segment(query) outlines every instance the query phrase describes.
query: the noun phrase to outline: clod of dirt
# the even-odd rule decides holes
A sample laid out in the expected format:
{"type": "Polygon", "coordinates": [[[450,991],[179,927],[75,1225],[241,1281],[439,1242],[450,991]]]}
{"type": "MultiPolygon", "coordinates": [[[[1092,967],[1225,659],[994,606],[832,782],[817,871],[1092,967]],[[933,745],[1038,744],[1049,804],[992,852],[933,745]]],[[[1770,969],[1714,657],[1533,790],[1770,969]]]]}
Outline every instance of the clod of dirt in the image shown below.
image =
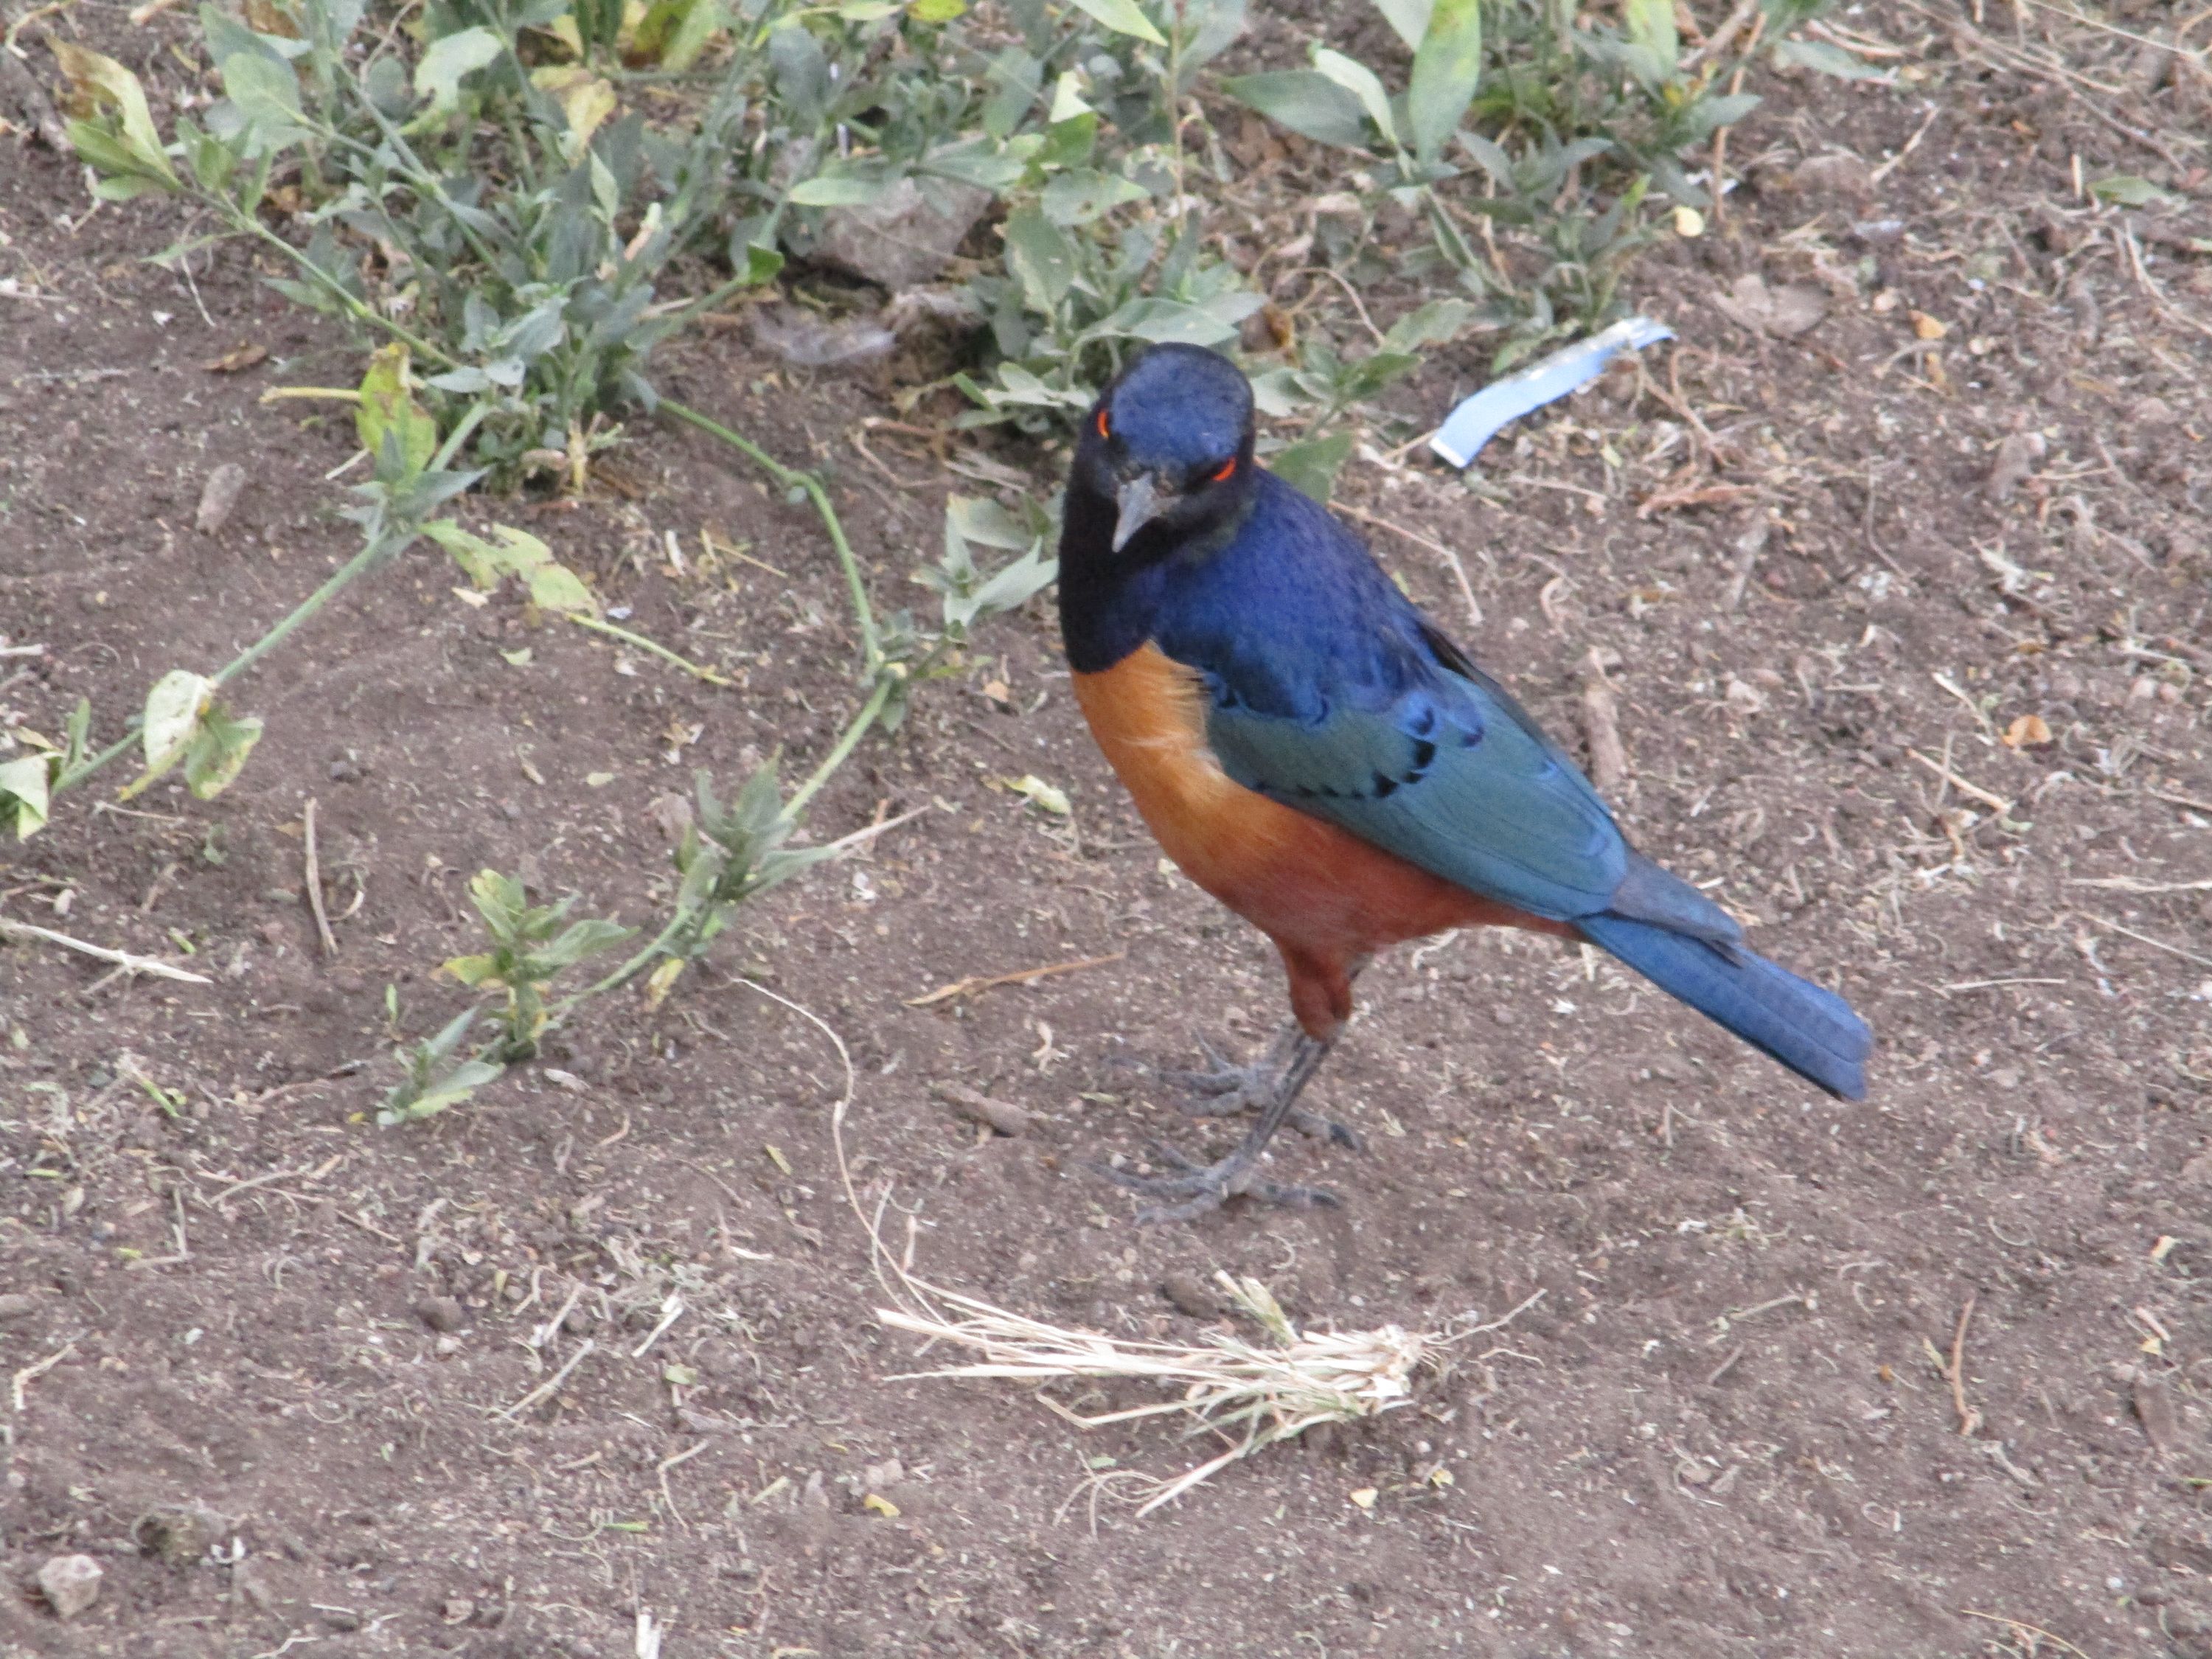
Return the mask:
{"type": "Polygon", "coordinates": [[[52,1558],[41,1567],[36,1577],[37,1586],[58,1618],[66,1621],[88,1609],[98,1600],[104,1570],[89,1555],[77,1554],[52,1558]]]}
{"type": "Polygon", "coordinates": [[[1176,1270],[1167,1274],[1158,1285],[1161,1295],[1179,1310],[1194,1317],[1210,1318],[1221,1312],[1221,1298],[1197,1274],[1186,1270],[1176,1270]]]}
{"type": "Polygon", "coordinates": [[[10,1322],[28,1316],[37,1310],[37,1298],[27,1293],[14,1292],[0,1295],[0,1322],[10,1322]]]}
{"type": "Polygon", "coordinates": [[[2037,471],[2047,451],[2047,442],[2039,431],[2014,432],[2001,441],[1985,488],[1990,501],[2002,504],[2013,500],[2021,484],[2037,471]]]}
{"type": "Polygon", "coordinates": [[[229,1526],[228,1519],[204,1504],[195,1503],[160,1507],[142,1516],[134,1525],[133,1535],[143,1552],[159,1558],[173,1569],[185,1569],[200,1563],[229,1526]]]}
{"type": "Polygon", "coordinates": [[[1025,1133],[1032,1123],[1030,1115],[1024,1107],[988,1097],[963,1085],[949,1082],[933,1085],[933,1091],[962,1117],[986,1126],[1001,1136],[1018,1137],[1025,1133]]]}
{"type": "Polygon", "coordinates": [[[460,1330],[466,1322],[466,1311],[459,1299],[447,1296],[428,1297],[417,1302],[414,1310],[417,1317],[432,1330],[441,1333],[450,1333],[460,1330]]]}
{"type": "Polygon", "coordinates": [[[2145,1435],[2157,1451],[2163,1455],[2179,1448],[2182,1436],[2173,1402],[2164,1383],[2155,1377],[2142,1376],[2136,1378],[2132,1389],[2132,1407],[2145,1435]]]}
{"type": "Polygon", "coordinates": [[[1846,153],[1835,153],[1808,158],[1794,171],[1794,182],[1801,191],[1815,196],[1847,198],[1860,204],[1871,199],[1875,191],[1871,168],[1860,156],[1846,153]]]}
{"type": "Polygon", "coordinates": [[[1763,333],[1776,338],[1791,338],[1808,332],[1822,320],[1826,313],[1826,298],[1822,289],[1811,284],[1791,283],[1771,289],[1758,273],[1748,273],[1735,280],[1727,294],[1717,297],[1716,305],[1732,320],[1754,334],[1763,333]]]}
{"type": "Polygon", "coordinates": [[[896,292],[930,282],[943,271],[969,231],[992,204],[990,192],[975,186],[932,179],[927,189],[912,178],[903,179],[871,204],[829,211],[814,257],[896,292]]]}
{"type": "Polygon", "coordinates": [[[246,469],[235,462],[226,462],[215,468],[205,482],[196,513],[195,526],[199,533],[211,536],[219,534],[227,525],[235,509],[249,479],[246,469]]]}

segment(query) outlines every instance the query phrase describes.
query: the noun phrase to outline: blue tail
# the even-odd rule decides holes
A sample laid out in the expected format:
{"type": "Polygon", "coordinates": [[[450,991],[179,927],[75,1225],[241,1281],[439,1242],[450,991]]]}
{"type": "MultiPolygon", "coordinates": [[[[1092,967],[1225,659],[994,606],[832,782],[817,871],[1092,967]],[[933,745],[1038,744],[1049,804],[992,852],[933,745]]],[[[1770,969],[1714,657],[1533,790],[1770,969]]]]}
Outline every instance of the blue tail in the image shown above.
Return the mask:
{"type": "Polygon", "coordinates": [[[1574,925],[1588,938],[1668,992],[1815,1085],[1844,1099],[1861,1100],[1865,1095],[1864,1064],[1871,1048],[1870,1030],[1841,998],[1741,947],[1721,946],[1611,913],[1578,918],[1574,925]]]}

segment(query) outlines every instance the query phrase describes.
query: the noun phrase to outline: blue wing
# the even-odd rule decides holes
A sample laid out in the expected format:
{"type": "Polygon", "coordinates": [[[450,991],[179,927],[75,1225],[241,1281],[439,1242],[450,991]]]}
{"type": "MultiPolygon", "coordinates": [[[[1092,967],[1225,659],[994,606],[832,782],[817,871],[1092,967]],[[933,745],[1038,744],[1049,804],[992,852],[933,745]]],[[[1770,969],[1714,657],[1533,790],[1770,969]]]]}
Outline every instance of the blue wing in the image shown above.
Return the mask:
{"type": "Polygon", "coordinates": [[[1225,772],[1247,787],[1330,822],[1470,890],[1547,918],[1568,920],[1607,908],[1635,861],[1609,812],[1586,780],[1504,690],[1477,670],[1389,582],[1361,545],[1323,510],[1271,477],[1263,478],[1254,514],[1231,544],[1181,574],[1160,642],[1168,653],[1200,670],[1211,693],[1206,735],[1225,772]]]}
{"type": "Polygon", "coordinates": [[[1565,921],[1607,908],[1628,869],[1628,848],[1608,812],[1586,781],[1498,689],[1452,675],[1439,664],[1402,690],[1339,683],[1319,690],[1313,714],[1303,719],[1257,712],[1237,698],[1234,684],[1220,680],[1207,720],[1208,739],[1228,775],[1247,787],[1329,821],[1458,885],[1539,915],[1565,921]]]}

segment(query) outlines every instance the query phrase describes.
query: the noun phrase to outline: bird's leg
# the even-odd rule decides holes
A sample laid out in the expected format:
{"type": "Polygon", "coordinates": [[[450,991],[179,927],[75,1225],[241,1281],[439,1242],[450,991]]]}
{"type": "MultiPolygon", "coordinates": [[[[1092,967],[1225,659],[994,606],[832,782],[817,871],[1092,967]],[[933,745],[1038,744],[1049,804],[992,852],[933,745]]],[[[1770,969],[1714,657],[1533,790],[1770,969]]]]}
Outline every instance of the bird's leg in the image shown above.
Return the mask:
{"type": "MultiPolygon", "coordinates": [[[[1303,1034],[1295,1022],[1289,1022],[1279,1031],[1264,1056],[1246,1065],[1235,1065],[1201,1036],[1198,1043],[1210,1067],[1206,1070],[1165,1070],[1159,1073],[1164,1081],[1188,1091],[1195,1097],[1179,1103],[1178,1109],[1189,1117],[1214,1117],[1264,1109],[1279,1092],[1303,1034]]],[[[1285,1121],[1308,1136],[1328,1139],[1354,1151],[1365,1151],[1364,1140],[1348,1127],[1300,1107],[1292,1107],[1285,1121]]]]}
{"type": "Polygon", "coordinates": [[[1290,1054],[1271,1097],[1262,1106],[1259,1118],[1234,1152],[1214,1164],[1200,1166],[1170,1149],[1160,1148],[1163,1156],[1183,1172],[1163,1176],[1139,1176],[1098,1164],[1091,1167],[1121,1186],[1150,1197],[1182,1200],[1139,1211],[1139,1224],[1189,1219],[1218,1206],[1231,1196],[1244,1194],[1269,1201],[1300,1206],[1334,1205],[1337,1198],[1326,1190],[1265,1181],[1255,1173],[1262,1152],[1293,1110],[1298,1096],[1333,1047],[1334,1039],[1317,1040],[1300,1031],[1290,1043],[1290,1054]]]}

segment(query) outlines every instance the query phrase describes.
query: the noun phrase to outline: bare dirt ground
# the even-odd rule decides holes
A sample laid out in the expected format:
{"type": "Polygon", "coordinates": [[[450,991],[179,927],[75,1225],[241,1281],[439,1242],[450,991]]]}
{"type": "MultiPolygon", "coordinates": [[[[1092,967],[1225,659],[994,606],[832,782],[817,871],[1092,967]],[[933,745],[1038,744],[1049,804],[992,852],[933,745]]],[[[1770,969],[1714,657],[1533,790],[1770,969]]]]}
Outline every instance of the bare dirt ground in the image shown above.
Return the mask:
{"type": "MultiPolygon", "coordinates": [[[[934,687],[831,788],[818,836],[928,807],[870,850],[781,890],[656,1012],[626,997],[470,1105],[403,1131],[374,1127],[394,1036],[432,1030],[463,999],[433,968],[474,937],[462,886],[484,865],[642,923],[670,878],[654,799],[775,749],[807,763],[848,713],[852,642],[819,530],[687,433],[647,428],[591,501],[477,507],[532,528],[652,633],[739,680],[721,691],[501,599],[472,609],[427,548],[356,588],[241,687],[269,735],[226,796],[64,797],[47,832],[0,858],[0,914],[197,967],[210,985],[129,981],[46,946],[0,949],[0,1652],[30,1655],[633,1655],[646,1609],[674,1659],[702,1655],[2212,1655],[2212,1234],[2211,275],[2203,148],[2156,155],[2198,85],[2109,34],[2069,36],[2063,75],[2037,29],[1903,5],[1850,19],[1905,51],[1895,87],[1780,81],[1730,160],[1747,179],[1723,223],[1653,254],[1633,282],[1683,340],[1492,447],[1481,497],[1417,459],[1346,473],[1382,559],[1555,729],[1583,733],[1590,652],[1612,652],[1632,832],[1752,921],[1761,948],[1850,994],[1881,1039],[1869,1102],[1829,1103],[1608,966],[1543,941],[1462,937],[1379,963],[1319,1097],[1370,1138],[1364,1158],[1289,1137],[1277,1170],[1345,1194],[1334,1212],[1229,1211],[1148,1231],[1078,1160],[1210,1136],[1138,1068],[1272,1029],[1281,994],[1264,944],[1160,865],[1070,706],[1047,604],[998,626],[975,675],[934,687]],[[1083,1436],[1010,1387],[913,1381],[838,1184],[829,1118],[846,1076],[822,1032],[750,985],[811,1009],[850,1046],[855,1172],[913,1218],[929,1275],[1067,1324],[1195,1337],[1216,1268],[1259,1276],[1301,1321],[1348,1328],[1529,1309],[1422,1384],[1415,1407],[1269,1452],[1143,1522],[1082,1492],[1090,1459],[1164,1474],[1203,1453],[1155,1425],[1083,1436]],[[76,1551],[105,1567],[99,1603],[65,1626],[20,1584],[76,1551]],[[982,1136],[932,1093],[951,1080],[1029,1109],[1026,1134],[982,1136]],[[916,1009],[908,1000],[963,978],[1097,957],[1089,969],[916,1009]],[[304,899],[302,810],[312,799],[337,954],[323,956],[304,899]],[[2155,176],[2174,208],[2099,206],[2076,181],[2155,176]],[[1000,785],[1029,773],[1071,792],[1073,831],[1000,785]],[[708,525],[782,572],[696,554],[708,525]],[[1461,555],[1480,620],[1436,546],[1461,555]]],[[[191,284],[140,262],[179,234],[158,207],[88,208],[76,168],[7,138],[0,183],[0,721],[49,732],[88,693],[106,738],[165,668],[222,660],[351,550],[331,513],[348,431],[258,392],[351,378],[341,344],[263,289],[237,248],[196,256],[191,284]],[[251,479],[220,534],[191,527],[203,479],[234,459],[251,479]],[[244,343],[271,355],[241,374],[204,368],[244,343]]],[[[835,479],[884,605],[904,604],[951,479],[929,453],[851,441],[883,387],[799,376],[715,333],[663,368],[671,389],[835,479]]],[[[70,17],[161,85],[166,38],[88,3],[70,17]]],[[[1481,377],[1477,348],[1442,357],[1398,401],[1431,416],[1481,377]]]]}

